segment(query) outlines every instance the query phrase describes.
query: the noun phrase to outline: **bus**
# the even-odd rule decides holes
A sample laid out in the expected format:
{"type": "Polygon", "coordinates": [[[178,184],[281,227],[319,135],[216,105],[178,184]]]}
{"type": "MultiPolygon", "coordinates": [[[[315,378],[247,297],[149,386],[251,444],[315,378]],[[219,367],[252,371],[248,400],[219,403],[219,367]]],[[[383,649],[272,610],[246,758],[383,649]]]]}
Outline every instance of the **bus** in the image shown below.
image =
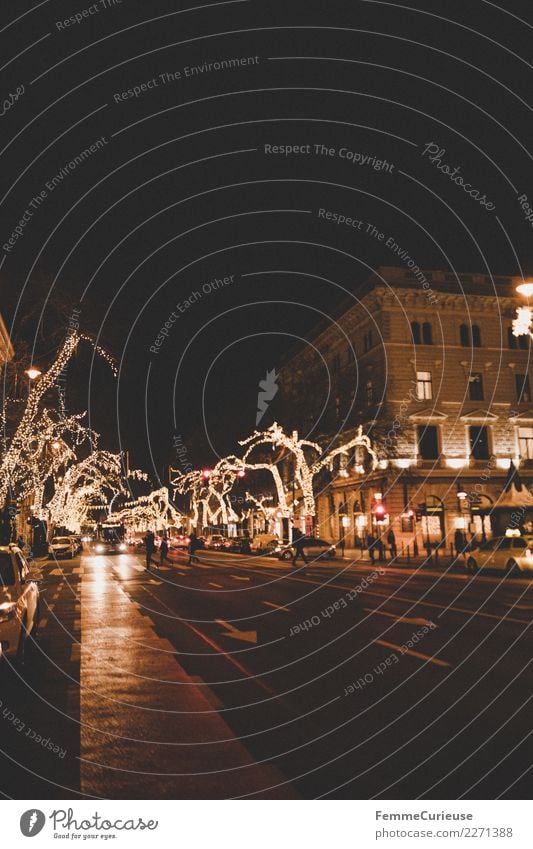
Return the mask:
{"type": "Polygon", "coordinates": [[[94,552],[97,554],[122,553],[126,552],[128,547],[124,541],[125,534],[125,530],[124,526],[111,521],[107,522],[103,522],[98,524],[96,532],[96,538],[94,544],[94,552]]]}

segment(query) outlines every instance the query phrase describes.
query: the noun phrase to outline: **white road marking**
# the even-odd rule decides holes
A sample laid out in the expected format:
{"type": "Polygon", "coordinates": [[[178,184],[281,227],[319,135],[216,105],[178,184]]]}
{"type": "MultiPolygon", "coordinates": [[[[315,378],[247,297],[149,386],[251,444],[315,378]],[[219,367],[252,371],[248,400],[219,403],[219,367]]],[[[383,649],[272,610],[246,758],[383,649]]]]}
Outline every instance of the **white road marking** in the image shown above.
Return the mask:
{"type": "Polygon", "coordinates": [[[234,575],[235,574],[230,574],[230,576],[228,576],[237,580],[244,581],[250,581],[251,579],[250,577],[246,577],[234,575]]]}
{"type": "Polygon", "coordinates": [[[219,588],[223,588],[223,585],[221,585],[217,583],[213,582],[209,582],[208,585],[212,587],[219,588]]]}
{"type": "Polygon", "coordinates": [[[421,617],[417,618],[406,617],[388,612],[370,608],[363,608],[364,612],[383,616],[391,618],[399,622],[416,625],[437,627],[434,623],[427,619],[421,617]]]}
{"type": "Polygon", "coordinates": [[[268,601],[263,601],[263,604],[274,609],[281,610],[286,612],[290,612],[290,608],[273,603],[268,601]]]}
{"type": "Polygon", "coordinates": [[[257,643],[257,631],[253,630],[247,631],[241,631],[232,624],[222,619],[216,619],[215,622],[223,626],[226,630],[223,634],[224,636],[236,639],[244,642],[257,643]]]}
{"type": "Polygon", "coordinates": [[[399,651],[401,655],[406,654],[432,663],[441,667],[450,667],[451,664],[434,657],[417,652],[398,645],[381,640],[376,640],[375,643],[382,646],[399,651]]]}

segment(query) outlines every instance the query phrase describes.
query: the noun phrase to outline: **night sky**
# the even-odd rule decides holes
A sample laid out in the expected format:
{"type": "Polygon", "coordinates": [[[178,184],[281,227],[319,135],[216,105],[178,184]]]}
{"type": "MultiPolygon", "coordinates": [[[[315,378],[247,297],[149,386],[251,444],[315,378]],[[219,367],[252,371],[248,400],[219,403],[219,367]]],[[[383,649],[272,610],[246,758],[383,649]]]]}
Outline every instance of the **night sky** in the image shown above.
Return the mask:
{"type": "MultiPolygon", "coordinates": [[[[390,235],[420,266],[515,275],[533,273],[533,229],[518,198],[525,194],[533,207],[530,92],[526,88],[533,20],[530,3],[508,0],[501,6],[480,0],[415,0],[410,6],[384,2],[262,2],[186,3],[49,1],[11,4],[2,22],[2,263],[0,275],[6,317],[14,336],[36,284],[81,309],[81,321],[119,361],[118,381],[86,351],[69,368],[70,402],[75,409],[86,409],[106,448],[129,448],[131,464],[147,468],[156,480],[168,463],[176,463],[172,440],[181,436],[194,466],[231,451],[255,426],[258,384],[268,370],[281,368],[285,353],[322,321],[379,265],[402,265],[385,241],[390,235]],[[356,228],[319,215],[322,209],[363,222],[356,228]],[[445,170],[455,170],[479,195],[470,196],[445,170]],[[208,66],[246,57],[236,68],[208,66]],[[76,165],[75,157],[93,145],[93,151],[76,165]],[[11,235],[28,210],[21,235],[11,235]],[[369,223],[386,235],[380,242],[369,223]]],[[[261,424],[268,425],[281,413],[274,402],[261,424]]]]}

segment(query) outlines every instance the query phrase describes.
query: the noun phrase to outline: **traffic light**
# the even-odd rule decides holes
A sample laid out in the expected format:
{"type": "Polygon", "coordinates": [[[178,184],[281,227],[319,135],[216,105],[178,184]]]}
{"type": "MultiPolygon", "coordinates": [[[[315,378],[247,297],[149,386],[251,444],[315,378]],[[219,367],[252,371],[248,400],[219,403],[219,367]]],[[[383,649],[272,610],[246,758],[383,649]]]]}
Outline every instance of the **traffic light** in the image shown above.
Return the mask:
{"type": "Polygon", "coordinates": [[[388,514],[386,507],[383,503],[384,502],[380,502],[375,505],[374,511],[374,515],[377,521],[384,521],[388,514]]]}

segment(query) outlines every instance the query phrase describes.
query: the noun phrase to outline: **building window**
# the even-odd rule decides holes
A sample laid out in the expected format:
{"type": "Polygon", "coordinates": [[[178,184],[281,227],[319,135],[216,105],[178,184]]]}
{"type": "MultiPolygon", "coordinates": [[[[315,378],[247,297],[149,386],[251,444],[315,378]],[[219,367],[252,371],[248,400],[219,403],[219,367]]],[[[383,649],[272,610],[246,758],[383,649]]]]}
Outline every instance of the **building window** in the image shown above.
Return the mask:
{"type": "Polygon", "coordinates": [[[524,460],[533,460],[533,428],[529,427],[518,427],[519,456],[524,460]]]}
{"type": "Polygon", "coordinates": [[[335,354],[332,360],[332,369],[333,373],[338,373],[340,370],[340,356],[339,354],[335,354]]]}
{"type": "Polygon", "coordinates": [[[468,379],[469,383],[469,396],[470,400],[475,401],[482,401],[484,397],[483,392],[483,383],[482,374],[478,372],[471,372],[468,379]]]}
{"type": "Polygon", "coordinates": [[[352,344],[348,346],[347,353],[347,359],[348,363],[354,362],[356,359],[356,353],[355,348],[352,344]]]}
{"type": "Polygon", "coordinates": [[[529,376],[526,374],[515,374],[516,395],[518,403],[531,403],[531,398],[529,376]]]}
{"type": "Polygon", "coordinates": [[[518,342],[517,338],[513,333],[512,327],[508,327],[507,331],[508,339],[508,347],[513,350],[517,348],[518,346],[517,344],[518,342]]]}
{"type": "Polygon", "coordinates": [[[418,400],[432,400],[432,376],[430,372],[416,372],[417,382],[417,396],[418,400]]]}
{"type": "Polygon", "coordinates": [[[371,406],[373,404],[374,396],[374,390],[372,381],[368,381],[366,384],[366,400],[367,406],[371,406]]]}
{"type": "Polygon", "coordinates": [[[485,426],[471,426],[469,429],[469,436],[471,457],[476,460],[488,460],[490,455],[489,450],[489,429],[485,426]]]}
{"type": "Polygon", "coordinates": [[[480,329],[478,325],[472,325],[460,324],[460,343],[462,347],[481,347],[481,340],[480,329]]]}
{"type": "Polygon", "coordinates": [[[520,349],[527,350],[529,347],[529,339],[530,339],[529,335],[519,335],[521,336],[517,337],[518,341],[518,346],[520,349]]]}
{"type": "Polygon", "coordinates": [[[364,351],[365,353],[371,349],[373,344],[372,331],[370,330],[364,334],[363,342],[364,344],[364,351]]]}
{"type": "Polygon", "coordinates": [[[417,345],[421,343],[421,337],[420,326],[418,322],[411,322],[411,331],[413,344],[417,345]]]}
{"type": "Polygon", "coordinates": [[[433,344],[432,339],[432,328],[430,322],[424,322],[422,326],[422,335],[423,343],[427,345],[433,344]]]}
{"type": "Polygon", "coordinates": [[[438,430],[436,426],[430,425],[417,426],[417,433],[418,451],[419,457],[423,460],[434,460],[439,458],[439,449],[438,430]]]}

